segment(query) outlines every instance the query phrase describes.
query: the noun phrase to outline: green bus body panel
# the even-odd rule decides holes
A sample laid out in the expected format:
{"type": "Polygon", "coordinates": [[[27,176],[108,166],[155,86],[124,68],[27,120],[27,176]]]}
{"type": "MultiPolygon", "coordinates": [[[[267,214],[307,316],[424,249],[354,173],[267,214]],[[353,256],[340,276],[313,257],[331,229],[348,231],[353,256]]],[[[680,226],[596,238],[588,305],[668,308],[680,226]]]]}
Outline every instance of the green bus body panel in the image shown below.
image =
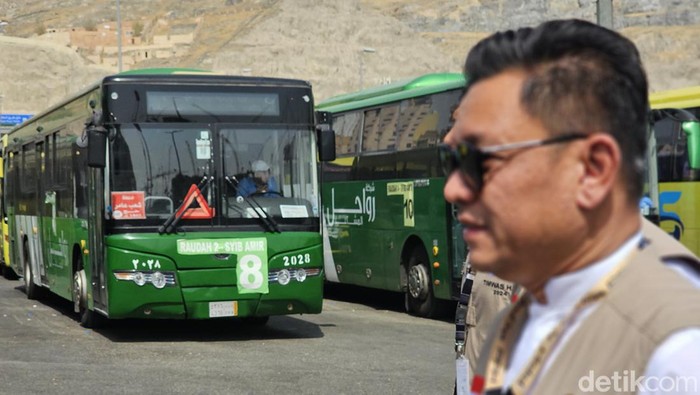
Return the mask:
{"type": "Polygon", "coordinates": [[[418,239],[428,254],[433,281],[439,279],[439,285],[433,287],[435,297],[445,299],[451,298],[451,275],[450,248],[453,242],[447,238],[452,234],[447,218],[447,205],[443,197],[444,178],[432,178],[419,180],[395,179],[391,180],[335,182],[324,185],[322,199],[324,203],[324,214],[335,265],[343,267],[338,276],[340,282],[402,292],[401,277],[401,259],[404,247],[411,248],[409,240],[418,239]],[[414,213],[413,226],[407,225],[403,195],[388,194],[388,184],[413,183],[413,201],[414,213]],[[343,214],[358,206],[358,202],[363,202],[362,214],[343,214]],[[438,256],[433,255],[433,246],[438,246],[438,256]],[[371,276],[367,276],[367,269],[371,270],[371,276]],[[439,264],[436,269],[435,262],[439,264]]]}
{"type": "Polygon", "coordinates": [[[320,313],[322,308],[323,284],[321,236],[317,233],[305,232],[291,232],[271,234],[251,233],[230,233],[212,232],[206,233],[188,234],[188,239],[238,239],[266,237],[267,241],[268,270],[285,269],[283,257],[301,254],[309,254],[311,262],[296,267],[321,269],[320,275],[308,278],[302,283],[292,281],[286,285],[269,282],[269,293],[240,294],[237,288],[236,271],[237,258],[235,254],[215,256],[211,254],[195,255],[182,255],[177,252],[177,241],[186,238],[181,235],[135,234],[110,236],[106,237],[109,309],[109,318],[178,318],[209,319],[209,303],[219,301],[238,301],[238,316],[262,316],[283,314],[320,313]],[[134,270],[134,266],[149,262],[153,263],[157,261],[162,272],[175,272],[177,285],[157,289],[151,284],[138,285],[131,281],[119,281],[113,274],[115,270],[134,270]]]}
{"type": "Polygon", "coordinates": [[[42,243],[45,249],[44,254],[44,258],[49,288],[55,293],[69,300],[72,298],[73,264],[73,253],[76,249],[78,254],[82,254],[80,243],[81,240],[86,241],[88,236],[86,220],[74,218],[61,218],[41,217],[41,227],[43,231],[42,238],[42,243]],[[55,220],[56,232],[53,232],[53,224],[55,220]]]}
{"type": "MultiPolygon", "coordinates": [[[[86,220],[78,218],[70,218],[64,217],[38,217],[40,235],[36,235],[31,238],[41,240],[41,244],[45,274],[45,287],[49,288],[52,292],[68,300],[72,300],[73,262],[74,250],[76,254],[83,254],[81,243],[87,241],[88,233],[86,220]]],[[[16,231],[18,227],[16,211],[12,208],[8,208],[8,237],[16,248],[10,248],[10,267],[17,273],[23,273],[23,262],[18,253],[23,240],[16,238],[16,231]]],[[[84,265],[89,265],[88,256],[83,256],[84,265]]]]}

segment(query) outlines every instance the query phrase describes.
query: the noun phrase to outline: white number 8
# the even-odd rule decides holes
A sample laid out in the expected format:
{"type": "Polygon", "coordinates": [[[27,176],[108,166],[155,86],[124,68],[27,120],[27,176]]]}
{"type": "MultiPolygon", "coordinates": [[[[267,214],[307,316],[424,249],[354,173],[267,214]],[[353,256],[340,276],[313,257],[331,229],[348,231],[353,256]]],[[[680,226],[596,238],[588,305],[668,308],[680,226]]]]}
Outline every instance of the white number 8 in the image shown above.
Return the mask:
{"type": "Polygon", "coordinates": [[[261,259],[255,255],[245,255],[240,259],[239,263],[241,270],[240,276],[238,280],[242,287],[249,289],[259,289],[263,284],[264,277],[261,271],[262,265],[261,259]]]}

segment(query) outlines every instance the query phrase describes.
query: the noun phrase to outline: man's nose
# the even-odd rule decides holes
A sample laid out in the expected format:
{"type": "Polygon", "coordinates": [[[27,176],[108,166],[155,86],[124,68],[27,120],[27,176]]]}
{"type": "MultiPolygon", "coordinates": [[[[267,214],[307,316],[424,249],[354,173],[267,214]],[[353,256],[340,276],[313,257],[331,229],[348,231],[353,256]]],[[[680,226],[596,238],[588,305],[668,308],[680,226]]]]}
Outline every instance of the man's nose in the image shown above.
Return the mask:
{"type": "Polygon", "coordinates": [[[472,202],[476,198],[477,194],[475,192],[465,181],[458,171],[454,171],[447,176],[444,188],[444,196],[447,201],[454,204],[464,204],[472,202]]]}

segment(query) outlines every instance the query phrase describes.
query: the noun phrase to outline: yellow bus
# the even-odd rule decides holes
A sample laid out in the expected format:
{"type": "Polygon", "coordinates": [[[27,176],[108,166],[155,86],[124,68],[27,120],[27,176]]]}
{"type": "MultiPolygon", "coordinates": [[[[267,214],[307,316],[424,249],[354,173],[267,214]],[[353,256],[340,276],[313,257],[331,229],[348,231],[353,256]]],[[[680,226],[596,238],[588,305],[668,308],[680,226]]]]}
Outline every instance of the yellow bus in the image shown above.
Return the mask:
{"type": "Polygon", "coordinates": [[[693,115],[696,119],[700,119],[700,86],[695,86],[650,94],[650,106],[655,110],[672,108],[687,110],[686,117],[667,117],[656,122],[654,126],[656,145],[656,153],[659,188],[659,218],[661,227],[679,240],[696,254],[700,254],[700,213],[697,209],[700,196],[700,166],[697,149],[700,136],[700,125],[696,122],[684,122],[688,115],[693,115]]]}

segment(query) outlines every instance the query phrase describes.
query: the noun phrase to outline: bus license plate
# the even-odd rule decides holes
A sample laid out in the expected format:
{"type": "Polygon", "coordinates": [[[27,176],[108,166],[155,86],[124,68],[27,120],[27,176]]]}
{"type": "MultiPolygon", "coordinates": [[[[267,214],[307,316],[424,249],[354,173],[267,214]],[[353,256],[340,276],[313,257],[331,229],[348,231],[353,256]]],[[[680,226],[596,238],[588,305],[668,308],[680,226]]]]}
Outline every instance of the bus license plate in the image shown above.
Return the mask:
{"type": "Polygon", "coordinates": [[[226,301],[222,302],[209,302],[209,318],[220,317],[229,317],[238,315],[238,310],[237,301],[226,301]]]}

